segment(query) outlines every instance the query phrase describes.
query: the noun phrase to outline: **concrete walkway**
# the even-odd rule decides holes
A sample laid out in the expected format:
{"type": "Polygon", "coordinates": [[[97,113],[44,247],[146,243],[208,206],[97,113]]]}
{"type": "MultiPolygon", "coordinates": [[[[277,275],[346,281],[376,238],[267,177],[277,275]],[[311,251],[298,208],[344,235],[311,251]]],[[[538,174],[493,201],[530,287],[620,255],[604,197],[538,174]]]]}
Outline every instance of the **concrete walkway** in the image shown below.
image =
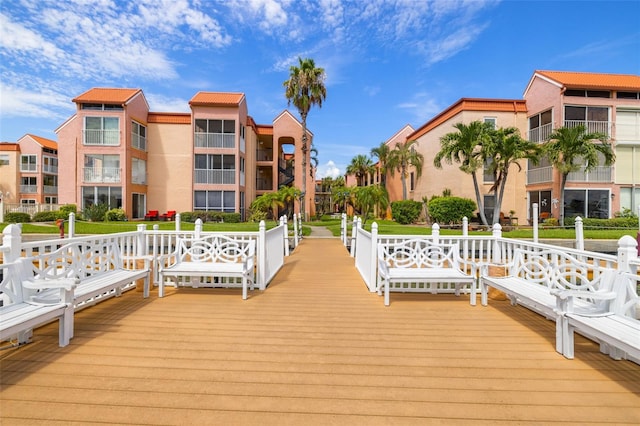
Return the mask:
{"type": "Polygon", "coordinates": [[[338,238],[340,237],[335,237],[330,230],[323,226],[310,226],[311,230],[311,234],[308,238],[338,238]]]}

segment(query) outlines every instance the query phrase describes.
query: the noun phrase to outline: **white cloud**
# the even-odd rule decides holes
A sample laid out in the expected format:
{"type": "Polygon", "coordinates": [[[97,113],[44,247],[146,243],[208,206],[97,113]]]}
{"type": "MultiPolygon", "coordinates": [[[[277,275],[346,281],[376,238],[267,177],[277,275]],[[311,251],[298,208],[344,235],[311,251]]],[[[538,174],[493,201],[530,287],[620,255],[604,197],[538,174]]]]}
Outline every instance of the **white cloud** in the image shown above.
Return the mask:
{"type": "Polygon", "coordinates": [[[177,98],[173,98],[165,96],[161,94],[145,92],[145,96],[149,102],[150,110],[154,112],[190,112],[189,106],[188,99],[177,98]]]}
{"type": "Polygon", "coordinates": [[[2,102],[0,102],[0,114],[4,117],[37,117],[45,119],[64,119],[72,109],[72,105],[67,95],[61,93],[43,86],[26,88],[4,84],[6,82],[0,82],[0,91],[2,94],[2,102]],[[66,111],[64,114],[60,110],[66,111]]]}
{"type": "Polygon", "coordinates": [[[435,99],[424,93],[416,93],[410,101],[399,104],[396,107],[407,110],[413,116],[416,123],[420,124],[420,125],[429,120],[436,114],[442,111],[442,108],[435,99]]]}
{"type": "Polygon", "coordinates": [[[327,177],[336,178],[342,175],[340,170],[333,161],[329,160],[328,162],[323,165],[319,165],[317,169],[316,174],[317,178],[320,179],[327,177]]]}

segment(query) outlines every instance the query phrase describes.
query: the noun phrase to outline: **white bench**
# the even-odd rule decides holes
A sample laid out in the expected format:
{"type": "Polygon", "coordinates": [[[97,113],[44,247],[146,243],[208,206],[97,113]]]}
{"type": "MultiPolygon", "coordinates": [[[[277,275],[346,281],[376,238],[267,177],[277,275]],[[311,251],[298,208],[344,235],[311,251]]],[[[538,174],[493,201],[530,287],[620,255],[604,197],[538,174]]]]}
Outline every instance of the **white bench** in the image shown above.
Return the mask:
{"type": "Polygon", "coordinates": [[[32,280],[21,278],[28,267],[28,261],[21,259],[13,263],[0,265],[2,276],[0,283],[3,304],[0,308],[0,341],[10,341],[15,335],[18,345],[30,342],[33,328],[46,324],[57,319],[59,323],[59,346],[63,347],[69,344],[69,341],[73,334],[73,291],[77,283],[75,279],[71,278],[52,280],[47,283],[50,289],[55,289],[57,297],[52,299],[47,303],[38,302],[31,297],[30,292],[37,291],[41,288],[32,280]]]}
{"type": "MultiPolygon", "coordinates": [[[[487,264],[482,267],[480,279],[481,299],[481,304],[486,307],[488,296],[488,288],[491,287],[504,292],[513,305],[521,305],[547,318],[556,322],[556,350],[562,353],[561,315],[558,311],[554,292],[560,290],[580,290],[594,294],[609,292],[616,273],[615,269],[605,268],[598,268],[567,253],[559,250],[549,249],[540,250],[532,249],[516,249],[507,276],[499,277],[491,277],[487,275],[487,264]]],[[[590,315],[601,313],[605,311],[604,303],[596,299],[585,299],[577,300],[574,306],[575,310],[590,315]]]]}
{"type": "Polygon", "coordinates": [[[167,278],[172,280],[176,288],[182,285],[188,285],[192,287],[222,287],[229,288],[242,287],[242,298],[247,299],[247,289],[249,285],[253,291],[255,280],[255,258],[256,244],[255,240],[236,240],[225,236],[211,235],[195,239],[178,239],[174,253],[161,257],[159,269],[159,297],[164,297],[164,286],[167,278]]]}
{"type": "Polygon", "coordinates": [[[574,333],[577,332],[600,343],[601,352],[608,354],[615,359],[629,359],[640,364],[640,297],[638,293],[638,286],[640,282],[640,275],[623,272],[617,272],[611,292],[605,292],[595,295],[590,292],[582,290],[563,290],[554,292],[558,299],[558,309],[562,313],[561,322],[561,342],[556,343],[562,347],[562,354],[569,359],[574,358],[574,333]],[[607,304],[604,312],[590,315],[574,308],[579,300],[592,300],[596,297],[607,304]]]}
{"type": "MultiPolygon", "coordinates": [[[[42,288],[46,288],[51,281],[62,278],[78,278],[78,283],[73,296],[73,303],[75,310],[90,306],[107,298],[120,295],[122,291],[135,288],[137,280],[144,280],[143,289],[143,297],[149,297],[149,279],[150,273],[148,265],[139,270],[124,269],[119,247],[115,242],[104,243],[88,242],[73,242],[64,245],[54,251],[27,257],[32,270],[25,271],[24,279],[33,279],[42,288]]],[[[51,296],[55,296],[53,290],[39,290],[37,294],[33,295],[38,300],[46,302],[51,296]]]]}
{"type": "Polygon", "coordinates": [[[389,291],[406,292],[455,293],[459,297],[461,285],[469,286],[471,292],[470,304],[475,306],[476,300],[476,280],[475,265],[469,264],[471,274],[466,273],[462,268],[463,262],[459,255],[459,248],[457,244],[441,244],[425,239],[415,238],[396,243],[379,243],[377,251],[378,255],[378,274],[377,291],[380,296],[384,291],[384,305],[389,306],[389,291]]]}

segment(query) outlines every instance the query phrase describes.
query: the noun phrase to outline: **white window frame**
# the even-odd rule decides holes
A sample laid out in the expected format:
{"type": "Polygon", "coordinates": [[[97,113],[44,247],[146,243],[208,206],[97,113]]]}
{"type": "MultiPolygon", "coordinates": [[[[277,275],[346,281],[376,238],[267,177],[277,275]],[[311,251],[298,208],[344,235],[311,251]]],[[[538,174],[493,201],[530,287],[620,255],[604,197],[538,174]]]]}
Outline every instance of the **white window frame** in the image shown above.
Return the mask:
{"type": "Polygon", "coordinates": [[[33,154],[24,154],[20,156],[20,171],[23,172],[37,172],[37,155],[33,154]],[[27,163],[25,168],[25,164],[22,160],[26,158],[30,159],[27,163]]]}

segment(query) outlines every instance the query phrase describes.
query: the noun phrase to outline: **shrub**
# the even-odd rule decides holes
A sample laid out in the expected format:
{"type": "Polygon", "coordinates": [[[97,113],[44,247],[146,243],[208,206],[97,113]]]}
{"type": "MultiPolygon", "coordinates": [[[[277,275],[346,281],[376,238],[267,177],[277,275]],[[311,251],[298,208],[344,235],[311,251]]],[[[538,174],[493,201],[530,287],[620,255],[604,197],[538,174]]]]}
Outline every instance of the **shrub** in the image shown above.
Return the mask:
{"type": "Polygon", "coordinates": [[[58,211],[44,211],[38,212],[32,217],[32,221],[35,222],[51,222],[61,218],[61,213],[58,209],[58,211]]]}
{"type": "Polygon", "coordinates": [[[422,210],[423,205],[421,202],[412,200],[405,200],[401,201],[391,202],[392,217],[397,223],[402,224],[410,224],[416,222],[422,210]]]}
{"type": "MultiPolygon", "coordinates": [[[[636,228],[638,225],[638,219],[635,217],[618,217],[614,218],[608,219],[586,218],[583,218],[583,226],[586,228],[636,228]]],[[[575,217],[571,218],[565,218],[565,226],[575,226],[575,217]]]]}
{"type": "Polygon", "coordinates": [[[99,204],[94,204],[87,207],[83,212],[85,219],[96,222],[105,220],[105,216],[108,209],[108,205],[101,203],[99,204]]]}
{"type": "Polygon", "coordinates": [[[476,208],[476,203],[471,199],[456,197],[444,197],[433,198],[429,201],[428,206],[429,213],[433,221],[440,224],[447,224],[460,223],[464,217],[471,218],[476,208]]]}
{"type": "Polygon", "coordinates": [[[241,221],[241,217],[240,213],[223,213],[222,219],[223,217],[224,222],[229,223],[240,223],[241,221]]]}
{"type": "Polygon", "coordinates": [[[76,214],[77,212],[77,206],[74,204],[66,204],[61,206],[60,207],[59,211],[61,215],[62,216],[58,218],[62,218],[67,219],[69,215],[69,213],[72,213],[76,214]]]}
{"type": "Polygon", "coordinates": [[[127,217],[125,212],[122,208],[118,208],[116,209],[112,209],[107,211],[105,215],[105,220],[108,221],[127,221],[127,217]]]}
{"type": "Polygon", "coordinates": [[[254,222],[259,222],[263,220],[266,221],[268,218],[268,213],[265,211],[259,210],[255,210],[257,211],[252,211],[249,218],[249,221],[254,222]]]}
{"type": "Polygon", "coordinates": [[[4,219],[6,223],[26,223],[30,222],[31,219],[29,214],[28,213],[18,212],[8,212],[10,213],[6,213],[4,219]]]}

